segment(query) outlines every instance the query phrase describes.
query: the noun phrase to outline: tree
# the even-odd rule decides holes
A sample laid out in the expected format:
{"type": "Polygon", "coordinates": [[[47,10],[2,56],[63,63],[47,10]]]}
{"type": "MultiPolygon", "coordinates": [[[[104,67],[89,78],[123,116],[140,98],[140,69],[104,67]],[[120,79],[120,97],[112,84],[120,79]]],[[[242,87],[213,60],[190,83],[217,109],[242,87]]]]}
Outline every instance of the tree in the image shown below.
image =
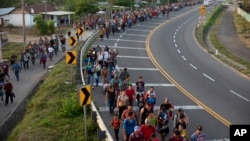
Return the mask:
{"type": "Polygon", "coordinates": [[[43,18],[42,15],[39,14],[34,17],[35,26],[34,26],[36,30],[37,30],[39,34],[44,35],[46,35],[48,32],[48,26],[46,22],[43,18]]]}
{"type": "Polygon", "coordinates": [[[134,4],[134,0],[115,0],[114,3],[116,5],[128,7],[132,7],[134,4]]]}
{"type": "Polygon", "coordinates": [[[76,7],[75,14],[79,15],[86,14],[93,14],[99,11],[100,10],[97,6],[97,5],[96,1],[92,0],[78,0],[77,3],[76,7]]]}

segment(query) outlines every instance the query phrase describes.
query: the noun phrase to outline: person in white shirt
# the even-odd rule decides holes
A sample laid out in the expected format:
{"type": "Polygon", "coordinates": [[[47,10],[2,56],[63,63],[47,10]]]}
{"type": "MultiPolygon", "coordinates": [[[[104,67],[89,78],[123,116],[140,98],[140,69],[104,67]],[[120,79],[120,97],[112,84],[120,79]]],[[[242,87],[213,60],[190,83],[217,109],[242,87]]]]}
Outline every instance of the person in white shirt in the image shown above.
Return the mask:
{"type": "Polygon", "coordinates": [[[54,52],[54,48],[50,46],[48,49],[49,57],[52,62],[52,60],[54,52]]]}

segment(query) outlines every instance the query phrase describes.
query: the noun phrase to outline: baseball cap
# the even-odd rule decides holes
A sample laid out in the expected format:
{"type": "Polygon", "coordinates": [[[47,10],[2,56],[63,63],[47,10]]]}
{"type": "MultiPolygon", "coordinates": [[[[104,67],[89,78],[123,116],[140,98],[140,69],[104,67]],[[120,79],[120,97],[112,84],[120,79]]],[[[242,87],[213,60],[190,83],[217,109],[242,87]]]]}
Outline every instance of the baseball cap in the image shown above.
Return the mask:
{"type": "Polygon", "coordinates": [[[183,111],[183,108],[179,108],[178,111],[181,112],[183,111]]]}
{"type": "Polygon", "coordinates": [[[197,130],[202,131],[202,126],[200,124],[198,127],[197,125],[197,130]]]}
{"type": "Polygon", "coordinates": [[[139,131],[140,127],[139,126],[135,126],[134,129],[134,131],[139,131]]]}
{"type": "Polygon", "coordinates": [[[145,124],[150,124],[150,120],[146,119],[145,122],[145,124]]]}

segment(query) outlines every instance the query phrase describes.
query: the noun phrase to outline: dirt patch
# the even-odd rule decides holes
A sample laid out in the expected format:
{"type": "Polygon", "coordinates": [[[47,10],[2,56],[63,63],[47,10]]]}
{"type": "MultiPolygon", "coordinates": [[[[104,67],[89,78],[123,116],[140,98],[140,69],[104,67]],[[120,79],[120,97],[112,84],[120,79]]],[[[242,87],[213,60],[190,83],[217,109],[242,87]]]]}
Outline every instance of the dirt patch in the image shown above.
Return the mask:
{"type": "Polygon", "coordinates": [[[250,34],[238,34],[238,35],[241,40],[241,41],[245,43],[247,48],[250,48],[250,34]]]}

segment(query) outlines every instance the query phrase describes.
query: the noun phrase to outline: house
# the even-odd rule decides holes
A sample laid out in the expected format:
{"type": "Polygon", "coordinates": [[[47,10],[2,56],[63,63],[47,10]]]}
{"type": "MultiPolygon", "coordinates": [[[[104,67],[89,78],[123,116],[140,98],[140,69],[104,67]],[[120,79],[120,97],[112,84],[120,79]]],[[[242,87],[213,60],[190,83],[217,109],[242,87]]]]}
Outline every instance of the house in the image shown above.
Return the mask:
{"type": "MultiPolygon", "coordinates": [[[[66,22],[66,19],[70,19],[70,15],[74,14],[74,12],[62,11],[57,11],[57,10],[52,4],[46,3],[40,3],[42,4],[27,5],[24,7],[24,11],[25,27],[32,27],[34,24],[33,20],[36,14],[40,14],[43,15],[44,19],[47,20],[54,20],[55,24],[55,26],[56,28],[59,23],[60,25],[60,18],[64,18],[66,22]]],[[[2,22],[0,22],[1,23],[0,25],[5,26],[9,24],[11,24],[14,26],[20,27],[23,26],[23,11],[22,6],[17,6],[19,7],[13,8],[13,7],[5,9],[6,8],[0,8],[0,18],[2,22]]]]}

